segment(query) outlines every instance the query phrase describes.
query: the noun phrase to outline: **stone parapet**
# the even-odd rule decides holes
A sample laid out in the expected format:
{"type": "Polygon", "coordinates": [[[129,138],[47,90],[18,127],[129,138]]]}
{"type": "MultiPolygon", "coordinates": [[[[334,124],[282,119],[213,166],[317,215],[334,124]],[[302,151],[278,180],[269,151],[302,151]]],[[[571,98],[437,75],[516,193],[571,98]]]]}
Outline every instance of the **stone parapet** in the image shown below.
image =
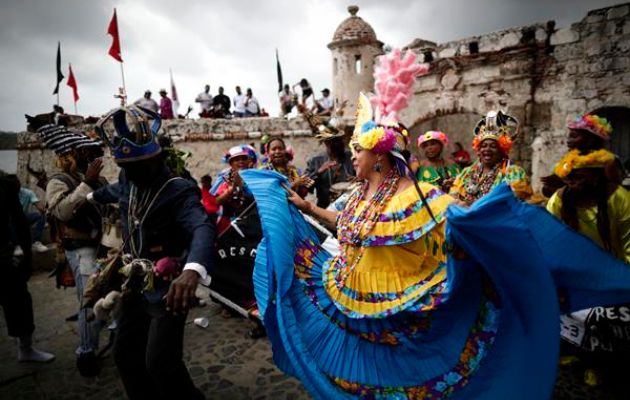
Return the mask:
{"type": "MultiPolygon", "coordinates": [[[[307,159],[320,152],[324,151],[324,147],[314,138],[307,122],[302,117],[287,119],[280,118],[193,119],[180,119],[163,121],[161,133],[170,137],[173,141],[175,147],[190,153],[186,165],[196,179],[206,174],[213,176],[228,166],[222,162],[223,153],[232,146],[244,143],[251,144],[260,152],[260,141],[263,135],[283,137],[286,143],[295,149],[294,164],[300,168],[305,168],[307,159]]],[[[18,162],[17,171],[22,183],[34,189],[36,181],[27,173],[27,166],[38,171],[45,170],[49,176],[58,171],[55,165],[56,156],[52,151],[43,148],[37,134],[30,132],[20,132],[18,136],[18,162]]],[[[110,181],[117,179],[119,171],[109,152],[106,152],[103,176],[110,181]]],[[[81,128],[88,133],[94,130],[94,125],[85,125],[81,128]]],[[[342,123],[352,126],[353,118],[345,118],[342,123]]],[[[106,125],[105,130],[113,129],[111,125],[106,125]]],[[[38,195],[43,196],[43,192],[38,190],[38,195]]]]}

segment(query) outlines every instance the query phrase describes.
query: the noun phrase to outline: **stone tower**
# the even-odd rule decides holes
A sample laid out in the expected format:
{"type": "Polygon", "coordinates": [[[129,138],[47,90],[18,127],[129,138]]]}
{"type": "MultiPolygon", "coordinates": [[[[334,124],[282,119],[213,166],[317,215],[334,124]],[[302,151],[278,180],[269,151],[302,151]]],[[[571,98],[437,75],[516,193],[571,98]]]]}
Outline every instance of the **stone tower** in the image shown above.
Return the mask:
{"type": "Polygon", "coordinates": [[[383,54],[383,43],[377,39],[374,29],[360,17],[356,15],[359,9],[357,6],[349,6],[348,10],[351,15],[338,26],[328,47],[331,51],[332,55],[333,84],[332,91],[336,106],[344,100],[348,101],[345,112],[345,116],[354,116],[359,92],[373,92],[374,80],[374,64],[376,56],[383,54]]]}

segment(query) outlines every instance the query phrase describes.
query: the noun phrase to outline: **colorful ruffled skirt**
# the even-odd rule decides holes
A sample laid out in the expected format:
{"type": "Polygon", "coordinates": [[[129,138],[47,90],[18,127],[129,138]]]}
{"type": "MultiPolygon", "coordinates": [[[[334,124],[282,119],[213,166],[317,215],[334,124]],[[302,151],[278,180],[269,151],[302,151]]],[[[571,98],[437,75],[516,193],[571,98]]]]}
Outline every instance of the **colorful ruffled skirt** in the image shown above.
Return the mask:
{"type": "MultiPolygon", "coordinates": [[[[601,250],[586,238],[570,230],[543,209],[517,201],[508,186],[501,186],[468,209],[452,206],[447,211],[447,239],[465,252],[466,259],[449,258],[435,267],[425,280],[398,291],[414,290],[414,294],[398,306],[373,314],[354,313],[339,303],[339,293],[326,289],[340,264],[321,246],[318,238],[296,209],[286,201],[286,179],[275,172],[250,170],[240,173],[257,200],[264,236],[258,250],[254,278],[256,295],[262,317],[272,344],[274,361],[283,371],[300,379],[313,397],[320,399],[362,398],[375,399],[434,399],[447,397],[465,399],[544,399],[550,397],[555,378],[559,349],[559,314],[588,307],[630,301],[630,268],[601,250]]],[[[352,290],[342,285],[337,290],[349,298],[378,303],[389,300],[394,294],[352,290]]]]}

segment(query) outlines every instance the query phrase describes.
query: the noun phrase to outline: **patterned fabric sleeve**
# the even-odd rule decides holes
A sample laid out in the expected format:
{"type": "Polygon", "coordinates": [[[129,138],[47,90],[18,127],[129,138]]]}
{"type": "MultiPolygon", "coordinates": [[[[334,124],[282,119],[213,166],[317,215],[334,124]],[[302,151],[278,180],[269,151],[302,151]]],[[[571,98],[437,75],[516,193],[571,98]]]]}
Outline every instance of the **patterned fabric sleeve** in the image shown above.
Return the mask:
{"type": "Polygon", "coordinates": [[[533,193],[532,189],[530,185],[529,180],[525,171],[522,167],[515,165],[510,165],[507,169],[505,177],[504,182],[508,183],[511,187],[516,196],[521,199],[526,199],[530,197],[533,193]]]}
{"type": "Polygon", "coordinates": [[[460,195],[463,195],[465,181],[467,180],[470,173],[472,167],[470,166],[463,169],[457,176],[451,188],[450,189],[449,194],[454,197],[459,198],[460,195]]]}

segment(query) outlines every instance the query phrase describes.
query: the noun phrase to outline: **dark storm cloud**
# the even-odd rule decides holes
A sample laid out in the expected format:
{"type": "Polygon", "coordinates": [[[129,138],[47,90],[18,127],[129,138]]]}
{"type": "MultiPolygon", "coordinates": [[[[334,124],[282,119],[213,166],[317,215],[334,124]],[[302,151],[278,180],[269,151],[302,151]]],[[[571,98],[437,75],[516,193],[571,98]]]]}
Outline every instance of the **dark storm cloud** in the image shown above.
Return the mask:
{"type": "MultiPolygon", "coordinates": [[[[2,89],[0,93],[0,130],[23,130],[23,114],[48,112],[56,99],[51,94],[54,87],[56,43],[61,40],[63,71],[67,76],[67,64],[71,62],[78,82],[81,99],[78,105],[80,114],[99,115],[118,104],[112,95],[120,84],[120,66],[106,53],[112,40],[105,33],[114,8],[117,6],[127,87],[130,100],[135,100],[148,88],[157,96],[158,89],[169,86],[169,68],[172,68],[180,97],[182,113],[207,82],[211,85],[213,94],[221,84],[231,97],[235,85],[252,88],[263,106],[273,114],[277,112],[274,48],[279,48],[285,81],[292,84],[306,76],[317,90],[331,85],[330,51],[326,47],[339,23],[348,16],[347,5],[357,3],[360,7],[359,15],[373,26],[380,40],[392,46],[404,46],[418,37],[440,43],[514,26],[556,20],[559,27],[581,20],[588,10],[614,4],[610,1],[580,0],[545,1],[455,0],[425,1],[381,0],[363,0],[343,2],[332,0],[288,1],[223,0],[175,2],[171,0],[61,1],[10,0],[2,2],[0,13],[0,51],[3,56],[0,70],[2,89]]],[[[61,105],[72,112],[71,93],[64,81],[61,88],[61,105]]]]}

